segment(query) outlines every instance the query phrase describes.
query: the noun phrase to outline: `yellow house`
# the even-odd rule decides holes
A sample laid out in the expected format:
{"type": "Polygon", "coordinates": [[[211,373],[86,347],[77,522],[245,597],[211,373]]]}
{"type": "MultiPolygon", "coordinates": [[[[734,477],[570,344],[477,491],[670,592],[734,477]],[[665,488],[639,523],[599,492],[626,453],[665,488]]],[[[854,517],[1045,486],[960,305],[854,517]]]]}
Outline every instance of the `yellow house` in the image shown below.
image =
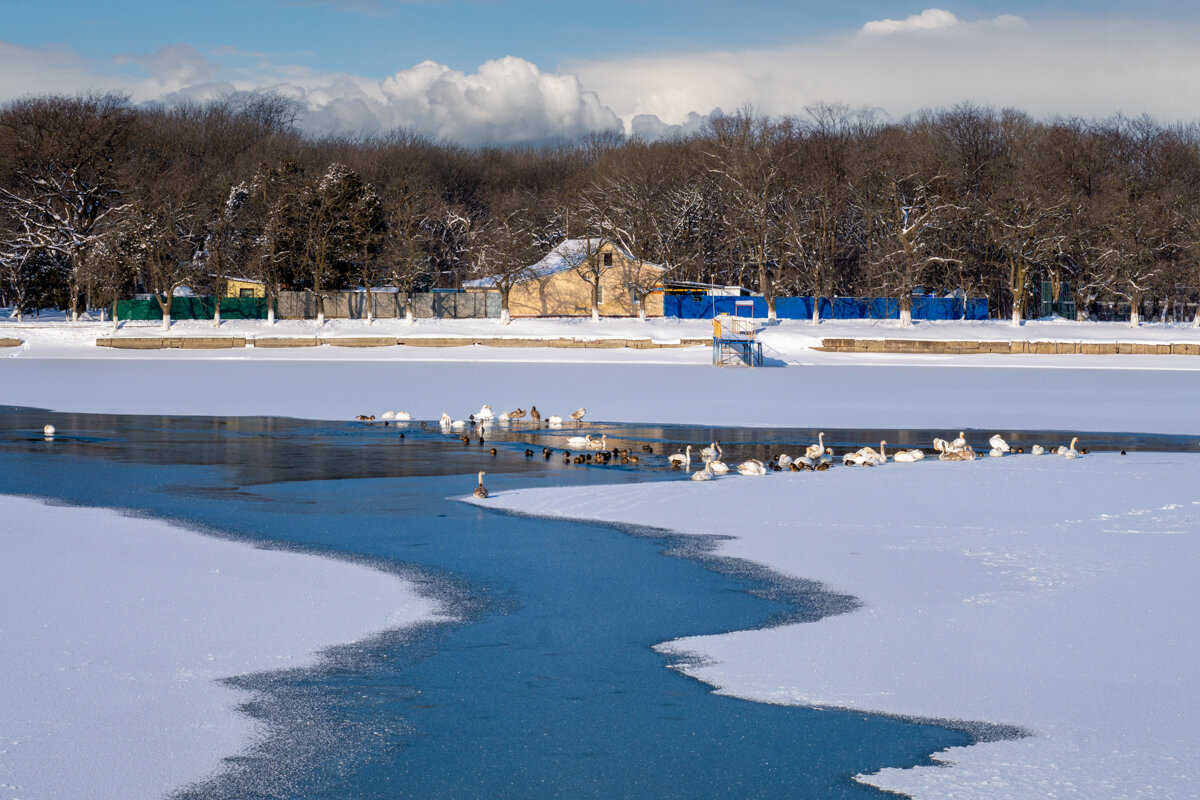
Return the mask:
{"type": "MultiPolygon", "coordinates": [[[[664,311],[662,284],[663,267],[646,262],[638,263],[637,259],[616,245],[596,239],[567,239],[554,248],[548,255],[528,269],[529,277],[515,284],[510,292],[509,303],[511,316],[578,316],[591,314],[592,284],[579,273],[587,274],[588,265],[598,263],[600,267],[599,314],[607,316],[633,316],[639,312],[634,299],[642,301],[647,316],[662,316],[664,311]]],[[[476,291],[496,290],[493,277],[463,283],[465,289],[476,291]]]]}
{"type": "Polygon", "coordinates": [[[261,298],[265,297],[265,285],[263,282],[250,279],[230,277],[225,277],[225,283],[226,289],[224,297],[246,297],[261,298]]]}

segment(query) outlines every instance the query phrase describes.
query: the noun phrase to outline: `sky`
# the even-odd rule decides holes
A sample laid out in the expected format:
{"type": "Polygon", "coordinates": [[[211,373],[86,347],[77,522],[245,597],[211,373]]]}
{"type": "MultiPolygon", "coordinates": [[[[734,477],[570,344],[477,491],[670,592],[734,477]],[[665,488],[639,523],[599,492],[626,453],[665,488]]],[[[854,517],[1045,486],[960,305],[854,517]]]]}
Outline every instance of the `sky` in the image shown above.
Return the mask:
{"type": "Polygon", "coordinates": [[[1149,114],[1165,121],[1196,120],[1200,85],[1200,4],[1191,0],[1148,0],[1138,3],[1103,0],[994,0],[901,2],[748,0],[607,0],[215,0],[185,4],[144,1],[0,0],[0,100],[48,92],[125,91],[137,102],[216,98],[238,91],[275,91],[296,99],[305,110],[300,125],[312,134],[376,134],[401,126],[469,145],[539,141],[616,128],[650,137],[694,130],[715,110],[731,111],[746,104],[763,113],[800,115],[815,102],[843,103],[898,118],[920,109],[971,101],[987,106],[1019,108],[1038,116],[1149,114]]]}

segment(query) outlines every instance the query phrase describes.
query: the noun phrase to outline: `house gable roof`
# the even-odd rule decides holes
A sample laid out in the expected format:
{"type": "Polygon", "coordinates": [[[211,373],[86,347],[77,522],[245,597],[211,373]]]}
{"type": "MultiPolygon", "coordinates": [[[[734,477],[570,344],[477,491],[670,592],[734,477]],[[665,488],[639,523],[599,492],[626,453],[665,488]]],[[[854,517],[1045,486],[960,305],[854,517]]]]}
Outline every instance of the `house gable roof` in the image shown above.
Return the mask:
{"type": "MultiPolygon", "coordinates": [[[[530,277],[525,280],[539,279],[580,267],[590,254],[595,254],[602,245],[601,239],[579,239],[566,239],[554,248],[542,259],[529,267],[530,277]]],[[[463,282],[464,288],[491,288],[496,284],[493,277],[463,282]]],[[[635,257],[622,248],[612,243],[612,250],[621,253],[628,261],[636,261],[635,257]]],[[[660,269],[664,269],[658,265],[645,262],[642,266],[660,269]]]]}

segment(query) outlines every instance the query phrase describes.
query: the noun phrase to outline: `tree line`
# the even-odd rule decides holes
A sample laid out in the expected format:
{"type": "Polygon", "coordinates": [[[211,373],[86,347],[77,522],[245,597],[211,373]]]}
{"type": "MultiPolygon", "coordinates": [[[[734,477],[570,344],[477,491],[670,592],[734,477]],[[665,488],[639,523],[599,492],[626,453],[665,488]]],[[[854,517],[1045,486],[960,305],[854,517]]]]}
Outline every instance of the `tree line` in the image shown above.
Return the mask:
{"type": "MultiPolygon", "coordinates": [[[[915,292],[987,297],[994,315],[1018,320],[1033,315],[1044,283],[1057,300],[1072,299],[1081,319],[1125,309],[1136,324],[1143,312],[1176,319],[1200,299],[1200,128],[1139,117],[1034,119],[1019,111],[962,104],[893,121],[843,106],[816,104],[797,117],[772,118],[747,110],[713,118],[699,135],[656,142],[605,134],[522,147],[466,148],[403,130],[379,137],[308,138],[296,129],[296,104],[276,95],[247,95],[201,104],[137,107],[121,94],[29,97],[0,105],[0,305],[23,311],[54,306],[76,314],[143,291],[157,297],[165,315],[179,286],[218,296],[230,275],[263,282],[269,301],[285,290],[312,290],[321,317],[326,291],[389,285],[406,294],[493,276],[507,313],[508,291],[562,238],[587,238],[591,248],[611,241],[637,260],[664,266],[672,282],[745,286],[764,295],[772,316],[779,296],[870,296],[895,298],[906,321],[915,292]]],[[[581,264],[580,275],[594,285],[593,314],[598,314],[599,272],[581,264]]],[[[630,286],[636,297],[651,286],[630,286]]]]}

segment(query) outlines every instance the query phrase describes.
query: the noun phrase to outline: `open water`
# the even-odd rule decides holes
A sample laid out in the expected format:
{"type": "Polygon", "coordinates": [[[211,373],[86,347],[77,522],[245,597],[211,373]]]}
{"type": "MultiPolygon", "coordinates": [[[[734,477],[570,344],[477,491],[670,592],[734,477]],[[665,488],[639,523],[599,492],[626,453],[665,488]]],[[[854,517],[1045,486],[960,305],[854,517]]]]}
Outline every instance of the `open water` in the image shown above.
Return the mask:
{"type": "MultiPolygon", "coordinates": [[[[201,418],[64,414],[0,408],[0,493],[35,495],[78,504],[123,508],[258,543],[358,559],[412,579],[455,611],[459,619],[330,650],[320,667],[232,678],[229,682],[255,691],[245,711],[265,721],[270,734],[249,752],[230,759],[227,771],[179,792],[189,798],[795,798],[881,797],[850,779],[856,773],[926,762],[930,752],[971,741],[966,731],[854,713],[767,705],[714,695],[707,686],[671,670],[651,646],[677,637],[742,629],[847,611],[855,600],[740,563],[708,558],[704,542],[683,541],[658,532],[505,515],[452,500],[469,493],[481,468],[492,492],[527,486],[676,479],[662,461],[679,443],[721,440],[733,458],[799,451],[817,432],[595,425],[586,430],[641,455],[638,466],[578,466],[540,455],[542,446],[558,447],[577,430],[495,432],[480,446],[431,429],[263,418],[201,418]],[[46,422],[59,429],[52,442],[40,436],[46,422]]],[[[926,444],[933,433],[920,431],[829,431],[828,444],[926,444]]],[[[1186,449],[1195,445],[1168,437],[1090,438],[1094,448],[1186,449]]],[[[1004,432],[1009,441],[1068,442],[1070,436],[1004,432]]]]}

